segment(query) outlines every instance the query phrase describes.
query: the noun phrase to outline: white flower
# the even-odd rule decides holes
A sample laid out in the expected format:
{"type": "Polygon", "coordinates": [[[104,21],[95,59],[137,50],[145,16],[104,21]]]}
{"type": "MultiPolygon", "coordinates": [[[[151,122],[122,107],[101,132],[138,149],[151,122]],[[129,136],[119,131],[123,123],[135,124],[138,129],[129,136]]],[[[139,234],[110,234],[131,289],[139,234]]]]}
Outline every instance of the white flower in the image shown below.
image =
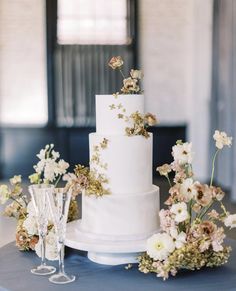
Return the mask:
{"type": "Polygon", "coordinates": [[[52,153],[51,153],[54,160],[55,158],[55,160],[59,158],[60,156],[59,152],[57,152],[53,150],[52,149],[52,153]]]}
{"type": "Polygon", "coordinates": [[[233,215],[229,215],[225,218],[224,223],[226,227],[235,228],[236,228],[236,214],[231,214],[233,215]]]}
{"type": "Polygon", "coordinates": [[[36,220],[34,216],[29,215],[25,220],[23,224],[24,229],[25,228],[29,235],[37,235],[38,233],[37,221],[36,220]]]}
{"type": "Polygon", "coordinates": [[[195,195],[196,194],[196,190],[194,186],[194,183],[192,178],[188,178],[184,180],[183,181],[182,185],[181,183],[179,189],[180,194],[184,199],[185,202],[189,202],[195,195]]]}
{"type": "Polygon", "coordinates": [[[185,234],[182,230],[182,232],[178,233],[178,231],[176,227],[171,227],[170,230],[170,234],[174,241],[175,245],[176,248],[178,249],[182,247],[186,242],[186,232],[185,234]]]}
{"type": "Polygon", "coordinates": [[[168,255],[174,251],[175,247],[174,241],[173,240],[170,235],[169,235],[166,233],[157,233],[159,234],[155,234],[147,240],[147,254],[152,258],[155,260],[161,260],[159,261],[165,260],[168,256],[168,255]]]}
{"type": "Polygon", "coordinates": [[[141,70],[137,70],[131,69],[130,74],[130,76],[134,79],[142,79],[143,75],[142,71],[141,70]]]}
{"type": "Polygon", "coordinates": [[[189,217],[189,215],[187,209],[187,204],[184,202],[178,202],[180,203],[173,204],[170,209],[170,212],[174,214],[175,214],[175,221],[178,223],[182,222],[188,219],[189,217]]]}
{"type": "Polygon", "coordinates": [[[43,159],[39,161],[36,166],[34,166],[35,171],[40,174],[41,173],[43,172],[45,165],[47,160],[45,159],[43,159]]]}
{"type": "Polygon", "coordinates": [[[186,143],[188,142],[182,144],[178,144],[172,147],[172,154],[174,159],[179,165],[190,164],[192,163],[193,156],[192,149],[192,143],[186,143]]]}
{"type": "Polygon", "coordinates": [[[229,146],[229,148],[232,144],[232,137],[228,137],[226,133],[222,131],[221,133],[219,130],[216,130],[213,136],[213,139],[216,141],[215,144],[218,149],[222,149],[224,146],[225,145],[229,146]]]}
{"type": "Polygon", "coordinates": [[[46,157],[46,150],[47,152],[46,147],[45,149],[41,149],[39,153],[40,154],[35,155],[41,160],[44,160],[46,157]]]}
{"type": "Polygon", "coordinates": [[[77,179],[76,175],[73,173],[68,173],[64,175],[63,176],[62,180],[65,181],[70,182],[68,183],[72,182],[72,181],[77,179]]]}
{"type": "Polygon", "coordinates": [[[55,170],[56,174],[62,175],[66,173],[66,171],[69,167],[69,164],[62,159],[58,162],[58,165],[56,169],[55,170]]]}
{"type": "Polygon", "coordinates": [[[10,179],[10,181],[11,185],[15,185],[21,183],[22,182],[21,175],[15,175],[14,177],[10,179]]]}
{"type": "Polygon", "coordinates": [[[9,190],[7,185],[1,185],[0,188],[0,204],[5,204],[9,197],[9,190]]]}
{"type": "Polygon", "coordinates": [[[49,157],[46,161],[44,169],[44,178],[50,182],[53,182],[55,179],[55,172],[57,169],[57,164],[54,159],[49,159],[49,157]]]}
{"type": "MultiPolygon", "coordinates": [[[[55,234],[53,230],[51,230],[46,237],[46,250],[45,255],[46,259],[51,260],[58,260],[58,250],[57,239],[55,234]]],[[[40,257],[41,257],[41,249],[40,242],[38,242],[35,247],[36,254],[40,257]]]]}

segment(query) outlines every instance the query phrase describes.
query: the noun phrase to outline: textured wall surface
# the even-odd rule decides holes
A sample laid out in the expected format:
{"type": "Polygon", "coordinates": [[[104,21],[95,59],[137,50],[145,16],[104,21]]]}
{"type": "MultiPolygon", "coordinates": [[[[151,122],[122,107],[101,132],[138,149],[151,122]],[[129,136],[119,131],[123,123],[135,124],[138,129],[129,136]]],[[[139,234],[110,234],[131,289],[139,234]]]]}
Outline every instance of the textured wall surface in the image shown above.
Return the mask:
{"type": "Polygon", "coordinates": [[[45,1],[41,0],[0,0],[0,92],[0,119],[6,123],[45,123],[47,119],[47,98],[46,75],[46,55],[45,20],[45,1]]]}
{"type": "Polygon", "coordinates": [[[188,129],[188,139],[194,142],[194,150],[197,156],[195,160],[195,172],[198,177],[204,179],[208,179],[209,147],[209,128],[210,112],[209,107],[211,92],[212,20],[212,0],[140,0],[139,15],[140,21],[139,25],[140,29],[140,61],[145,74],[144,86],[146,101],[146,109],[158,115],[161,123],[161,125],[186,124],[188,129]]]}

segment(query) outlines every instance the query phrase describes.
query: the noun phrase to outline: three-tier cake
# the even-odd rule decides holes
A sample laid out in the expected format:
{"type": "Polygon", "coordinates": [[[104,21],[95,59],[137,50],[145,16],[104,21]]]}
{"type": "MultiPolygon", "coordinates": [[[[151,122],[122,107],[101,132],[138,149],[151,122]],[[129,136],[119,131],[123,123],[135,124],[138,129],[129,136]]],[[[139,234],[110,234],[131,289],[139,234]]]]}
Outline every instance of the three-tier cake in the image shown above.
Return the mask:
{"type": "Polygon", "coordinates": [[[100,263],[115,264],[134,262],[139,252],[145,251],[146,247],[146,239],[154,233],[158,231],[159,225],[159,187],[152,185],[152,153],[153,141],[151,132],[147,138],[141,135],[129,136],[126,133],[126,129],[129,125],[130,121],[123,118],[118,118],[122,111],[127,117],[135,112],[144,113],[144,96],[133,94],[127,95],[96,95],[96,133],[89,134],[90,156],[90,169],[97,175],[106,177],[109,194],[101,197],[94,195],[88,195],[84,192],[82,196],[82,218],[79,222],[73,223],[68,227],[67,245],[81,249],[88,250],[88,257],[92,260],[100,263]],[[99,146],[106,140],[106,147],[99,151],[99,146]]]}

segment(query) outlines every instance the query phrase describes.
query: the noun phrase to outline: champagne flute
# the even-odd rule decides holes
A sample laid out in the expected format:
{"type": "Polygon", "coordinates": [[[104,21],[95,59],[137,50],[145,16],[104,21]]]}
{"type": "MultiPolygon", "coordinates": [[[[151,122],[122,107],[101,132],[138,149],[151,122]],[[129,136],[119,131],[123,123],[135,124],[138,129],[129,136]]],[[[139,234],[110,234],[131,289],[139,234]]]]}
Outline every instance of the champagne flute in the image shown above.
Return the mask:
{"type": "Polygon", "coordinates": [[[38,227],[39,241],[41,248],[41,264],[35,268],[31,269],[31,273],[35,274],[36,275],[46,275],[53,274],[56,270],[56,268],[52,266],[47,265],[46,263],[45,256],[46,244],[46,240],[48,221],[49,208],[48,207],[47,194],[54,191],[54,187],[53,185],[37,184],[29,186],[29,190],[36,215],[36,220],[38,227]]]}
{"type": "Polygon", "coordinates": [[[57,239],[57,243],[59,256],[59,271],[55,274],[50,277],[49,281],[56,284],[64,284],[72,282],[75,280],[75,276],[66,274],[64,268],[64,250],[65,246],[64,246],[66,231],[66,227],[69,209],[71,198],[71,191],[67,191],[63,188],[56,188],[54,192],[48,192],[47,195],[50,209],[53,220],[56,235],[57,239]]]}

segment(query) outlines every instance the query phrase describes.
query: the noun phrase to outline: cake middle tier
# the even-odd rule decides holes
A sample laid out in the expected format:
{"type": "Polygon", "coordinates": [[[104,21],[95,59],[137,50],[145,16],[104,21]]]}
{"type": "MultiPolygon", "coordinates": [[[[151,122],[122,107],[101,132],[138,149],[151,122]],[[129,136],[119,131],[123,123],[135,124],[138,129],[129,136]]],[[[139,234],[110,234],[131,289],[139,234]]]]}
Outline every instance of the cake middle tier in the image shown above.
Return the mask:
{"type": "Polygon", "coordinates": [[[123,135],[103,135],[95,133],[91,133],[89,136],[90,154],[90,169],[97,171],[98,174],[104,174],[108,181],[107,187],[113,195],[119,195],[145,192],[150,190],[152,186],[152,150],[153,140],[151,132],[149,139],[142,136],[134,136],[130,137],[123,135]],[[101,149],[101,144],[105,138],[107,141],[107,146],[101,149]]]}

